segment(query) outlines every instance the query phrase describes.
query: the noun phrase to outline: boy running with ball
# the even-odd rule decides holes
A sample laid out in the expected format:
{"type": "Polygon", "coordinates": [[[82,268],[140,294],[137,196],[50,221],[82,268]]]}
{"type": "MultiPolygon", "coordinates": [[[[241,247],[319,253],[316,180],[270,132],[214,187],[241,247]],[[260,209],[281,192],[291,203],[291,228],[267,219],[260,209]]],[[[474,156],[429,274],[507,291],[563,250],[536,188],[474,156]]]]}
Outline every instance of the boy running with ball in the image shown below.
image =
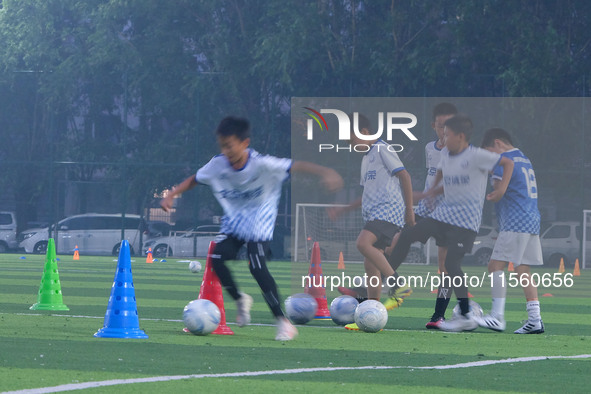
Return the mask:
{"type": "Polygon", "coordinates": [[[267,268],[266,260],[277,214],[282,184],[288,178],[291,171],[299,171],[319,175],[328,190],[335,191],[342,187],[344,181],[334,170],[311,163],[262,155],[249,147],[250,139],[249,123],[246,119],[226,117],[219,124],[216,134],[221,153],[210,160],[207,164],[170,191],[160,204],[166,212],[173,207],[173,198],[199,184],[209,185],[224,211],[220,233],[216,239],[216,245],[211,258],[213,268],[224,288],[236,302],[237,308],[236,322],[241,327],[250,323],[250,311],[253,301],[252,297],[239,291],[230,271],[226,265],[226,261],[236,259],[239,249],[246,243],[250,272],[257,282],[269,307],[277,322],[277,331],[276,340],[285,341],[294,339],[297,335],[297,330],[283,314],[276,284],[267,268]]]}

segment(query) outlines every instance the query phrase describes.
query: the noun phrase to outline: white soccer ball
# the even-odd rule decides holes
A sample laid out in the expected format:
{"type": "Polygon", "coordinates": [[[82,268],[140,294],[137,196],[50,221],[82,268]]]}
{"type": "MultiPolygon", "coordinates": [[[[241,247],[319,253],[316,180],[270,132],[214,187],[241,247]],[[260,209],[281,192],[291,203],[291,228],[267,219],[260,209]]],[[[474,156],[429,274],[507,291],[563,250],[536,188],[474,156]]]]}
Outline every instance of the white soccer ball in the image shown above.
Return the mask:
{"type": "MultiPolygon", "coordinates": [[[[469,303],[470,311],[472,312],[474,317],[482,317],[483,315],[483,311],[480,305],[474,301],[470,300],[469,299],[469,303]]],[[[461,314],[461,310],[459,304],[460,303],[457,303],[453,310],[453,313],[452,318],[457,318],[462,315],[461,314]]]]}
{"type": "Polygon", "coordinates": [[[299,293],[289,296],[285,301],[285,308],[287,316],[294,324],[305,324],[314,318],[318,308],[317,302],[313,296],[305,293],[299,293]]]}
{"type": "Polygon", "coordinates": [[[367,332],[377,332],[384,328],[388,320],[388,316],[386,308],[381,302],[374,300],[368,300],[359,304],[355,311],[354,317],[355,323],[359,326],[360,330],[367,332]]]}
{"type": "Polygon", "coordinates": [[[201,271],[202,267],[200,262],[198,261],[190,261],[189,266],[190,271],[193,273],[198,273],[201,271]]]}
{"type": "Polygon", "coordinates": [[[219,309],[216,304],[209,300],[205,299],[198,299],[190,302],[186,305],[183,311],[183,321],[187,329],[192,333],[196,335],[207,335],[214,331],[218,326],[221,320],[221,314],[219,309]]]}
{"type": "Polygon", "coordinates": [[[341,295],[332,301],[329,309],[330,311],[331,318],[335,324],[343,326],[354,322],[355,321],[354,317],[355,311],[359,303],[354,297],[347,295],[341,295]]]}

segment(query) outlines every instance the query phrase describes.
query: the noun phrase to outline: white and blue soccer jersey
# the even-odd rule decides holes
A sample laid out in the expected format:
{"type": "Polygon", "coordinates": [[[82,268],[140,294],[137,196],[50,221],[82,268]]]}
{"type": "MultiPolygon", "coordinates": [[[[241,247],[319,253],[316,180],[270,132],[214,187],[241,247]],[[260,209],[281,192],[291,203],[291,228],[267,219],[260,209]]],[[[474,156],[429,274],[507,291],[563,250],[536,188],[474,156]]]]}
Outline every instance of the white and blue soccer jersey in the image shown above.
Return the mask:
{"type": "MultiPolygon", "coordinates": [[[[431,189],[435,180],[437,171],[437,165],[439,164],[441,155],[441,149],[437,147],[437,140],[429,143],[425,146],[425,153],[427,173],[425,184],[424,191],[431,189]]],[[[414,213],[423,217],[427,217],[443,199],[443,195],[438,195],[433,202],[429,202],[425,199],[420,200],[414,213]]]]}
{"type": "Polygon", "coordinates": [[[392,223],[400,227],[404,226],[404,214],[405,206],[398,178],[393,175],[405,169],[396,152],[389,150],[390,146],[382,140],[378,140],[364,156],[361,165],[361,180],[360,184],[364,187],[362,198],[362,213],[364,221],[380,220],[392,223]]]}
{"type": "Polygon", "coordinates": [[[284,159],[260,154],[249,148],[249,157],[245,166],[238,170],[234,169],[224,155],[217,155],[196,172],[196,182],[210,186],[214,195],[222,207],[225,215],[222,220],[221,232],[247,242],[251,241],[256,242],[268,241],[272,239],[283,181],[289,177],[289,171],[291,167],[291,159],[284,159]]]}
{"type": "MultiPolygon", "coordinates": [[[[500,155],[512,159],[514,163],[514,169],[506,191],[502,199],[495,204],[495,210],[497,214],[500,231],[506,231],[533,234],[539,234],[540,228],[540,214],[538,208],[538,193],[535,175],[531,162],[519,149],[515,148],[500,155]]],[[[502,179],[503,170],[502,166],[496,166],[493,172],[492,179],[502,179]]]]}
{"type": "Polygon", "coordinates": [[[482,217],[482,209],[486,192],[488,174],[496,166],[502,157],[498,154],[471,146],[456,155],[450,155],[448,149],[444,148],[441,153],[441,160],[438,167],[442,172],[443,176],[444,198],[431,214],[432,218],[439,221],[477,232],[480,226],[482,217]]]}

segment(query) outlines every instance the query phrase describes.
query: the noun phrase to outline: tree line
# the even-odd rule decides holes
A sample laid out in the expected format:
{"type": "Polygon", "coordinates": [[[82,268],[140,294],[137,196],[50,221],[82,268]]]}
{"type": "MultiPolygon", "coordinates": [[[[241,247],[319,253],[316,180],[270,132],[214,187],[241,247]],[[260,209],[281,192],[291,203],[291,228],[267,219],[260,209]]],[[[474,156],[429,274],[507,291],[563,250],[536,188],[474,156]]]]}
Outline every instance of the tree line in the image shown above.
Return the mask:
{"type": "MultiPolygon", "coordinates": [[[[49,184],[63,180],[91,182],[100,177],[119,181],[126,186],[126,196],[134,207],[145,204],[145,198],[182,178],[178,171],[192,172],[217,151],[213,130],[221,117],[231,113],[251,118],[256,149],[281,156],[289,156],[289,105],[291,97],[339,96],[432,96],[586,96],[589,92],[589,74],[591,54],[591,3],[584,0],[549,1],[471,0],[458,1],[332,0],[174,0],[1,0],[0,13],[0,95],[0,159],[7,168],[0,182],[4,190],[11,190],[21,213],[31,215],[47,192],[49,184]]],[[[579,139],[558,134],[539,142],[556,144],[570,150],[579,139]]]]}

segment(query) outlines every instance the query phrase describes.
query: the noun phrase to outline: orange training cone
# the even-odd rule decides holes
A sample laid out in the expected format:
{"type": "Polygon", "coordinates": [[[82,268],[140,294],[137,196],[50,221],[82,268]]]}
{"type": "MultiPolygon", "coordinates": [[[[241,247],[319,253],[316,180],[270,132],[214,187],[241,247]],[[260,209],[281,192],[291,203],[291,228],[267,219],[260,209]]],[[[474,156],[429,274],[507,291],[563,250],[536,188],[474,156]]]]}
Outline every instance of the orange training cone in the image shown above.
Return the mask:
{"type": "Polygon", "coordinates": [[[318,242],[314,242],[313,246],[310,266],[309,271],[310,281],[312,286],[305,289],[305,293],[312,295],[316,299],[318,306],[315,319],[331,319],[327,303],[325,287],[323,285],[324,278],[322,273],[320,253],[320,250],[318,242]]]}
{"type": "Polygon", "coordinates": [[[76,245],[74,249],[73,261],[74,260],[79,260],[80,256],[79,258],[79,252],[78,245],[76,245]]]}
{"type": "Polygon", "coordinates": [[[508,269],[509,272],[514,272],[515,270],[513,262],[509,262],[508,269]]]}
{"type": "Polygon", "coordinates": [[[206,262],[204,274],[199,293],[198,299],[206,299],[212,301],[219,308],[221,315],[220,323],[217,329],[212,332],[212,334],[225,335],[233,335],[234,333],[226,324],[226,320],[223,296],[221,284],[213,269],[211,261],[211,255],[213,254],[215,247],[215,242],[210,242],[206,262]]]}
{"type": "Polygon", "coordinates": [[[564,259],[562,258],[561,258],[558,272],[560,273],[564,273],[565,271],[564,259]]]}
{"type": "Polygon", "coordinates": [[[152,252],[151,248],[149,248],[147,253],[146,262],[147,263],[151,263],[149,264],[153,263],[153,259],[152,252]]]}
{"type": "Polygon", "coordinates": [[[341,251],[339,255],[338,266],[337,268],[341,270],[345,270],[344,257],[342,251],[341,251]]]}
{"type": "Polygon", "coordinates": [[[575,265],[573,273],[573,276],[579,276],[581,275],[580,270],[579,260],[577,259],[576,258],[575,265]]]}

